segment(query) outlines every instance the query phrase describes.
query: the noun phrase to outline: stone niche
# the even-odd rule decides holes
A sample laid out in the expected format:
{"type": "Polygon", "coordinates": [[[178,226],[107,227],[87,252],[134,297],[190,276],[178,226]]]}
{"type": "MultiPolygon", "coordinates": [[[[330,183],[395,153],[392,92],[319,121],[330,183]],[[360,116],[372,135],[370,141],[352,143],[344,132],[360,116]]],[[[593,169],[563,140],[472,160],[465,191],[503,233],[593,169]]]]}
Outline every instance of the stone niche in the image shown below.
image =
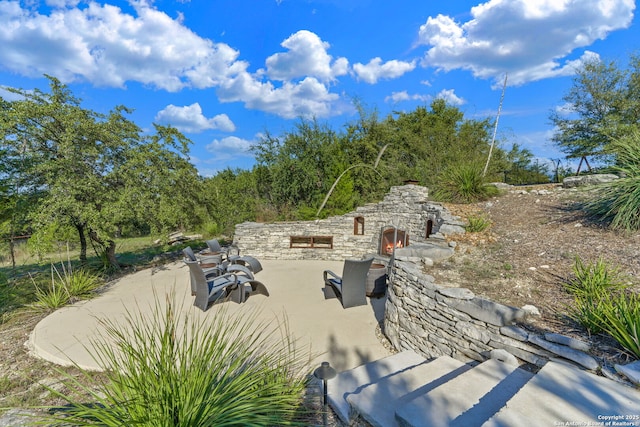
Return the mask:
{"type": "Polygon", "coordinates": [[[350,213],[321,220],[267,223],[245,222],[236,226],[233,243],[245,254],[251,255],[264,259],[310,259],[343,260],[349,258],[358,258],[379,253],[382,233],[391,226],[403,230],[410,239],[410,245],[416,245],[421,243],[444,244],[445,235],[464,233],[463,223],[440,204],[428,201],[428,189],[422,186],[411,184],[393,187],[380,203],[367,204],[350,213]]]}

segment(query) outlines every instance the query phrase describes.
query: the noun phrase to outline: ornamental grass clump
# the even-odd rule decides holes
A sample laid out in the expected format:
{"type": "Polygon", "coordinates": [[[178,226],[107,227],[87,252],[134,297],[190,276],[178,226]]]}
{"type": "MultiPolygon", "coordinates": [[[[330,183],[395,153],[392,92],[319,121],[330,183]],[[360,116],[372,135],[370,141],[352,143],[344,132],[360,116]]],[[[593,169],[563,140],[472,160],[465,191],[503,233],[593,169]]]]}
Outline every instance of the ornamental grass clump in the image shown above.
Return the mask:
{"type": "Polygon", "coordinates": [[[441,175],[434,195],[437,199],[453,203],[471,203],[488,199],[499,194],[499,190],[494,186],[485,183],[481,167],[475,164],[460,163],[462,164],[456,164],[445,170],[441,175]]]}
{"type": "Polygon", "coordinates": [[[29,307],[38,310],[55,310],[76,301],[89,298],[94,295],[97,289],[103,284],[103,280],[96,274],[85,268],[72,269],[70,261],[67,266],[61,262],[59,270],[53,263],[51,266],[51,277],[48,283],[38,283],[32,276],[31,280],[36,290],[35,294],[36,299],[29,307]]]}
{"type": "Polygon", "coordinates": [[[603,316],[601,320],[604,330],[610,335],[626,350],[636,358],[640,359],[640,295],[634,292],[625,292],[606,300],[607,308],[601,311],[603,316]]]}
{"type": "Polygon", "coordinates": [[[603,259],[599,259],[595,262],[584,263],[581,258],[576,257],[573,269],[574,277],[564,284],[564,289],[574,297],[573,305],[567,307],[570,317],[586,328],[589,333],[596,334],[604,331],[603,319],[607,317],[606,312],[611,309],[610,299],[624,290],[628,287],[624,282],[618,267],[612,266],[603,259]]]}
{"type": "Polygon", "coordinates": [[[66,385],[72,392],[67,394],[54,390],[50,391],[68,403],[64,407],[51,411],[44,421],[49,425],[156,426],[258,426],[295,425],[299,415],[304,390],[307,384],[309,352],[297,350],[284,321],[278,321],[266,326],[257,320],[257,312],[232,315],[222,305],[209,310],[205,316],[185,315],[181,317],[175,303],[169,297],[164,308],[157,300],[151,316],[128,311],[121,325],[109,320],[104,323],[106,334],[94,343],[94,356],[99,365],[107,368],[97,388],[81,386],[81,381],[70,379],[66,385]],[[90,404],[70,396],[89,396],[90,404]]]}
{"type": "Polygon", "coordinates": [[[586,204],[586,208],[595,216],[605,221],[609,221],[612,228],[631,232],[640,230],[640,131],[635,131],[611,144],[611,152],[615,155],[616,163],[612,169],[620,178],[608,183],[599,185],[596,199],[586,204]]]}

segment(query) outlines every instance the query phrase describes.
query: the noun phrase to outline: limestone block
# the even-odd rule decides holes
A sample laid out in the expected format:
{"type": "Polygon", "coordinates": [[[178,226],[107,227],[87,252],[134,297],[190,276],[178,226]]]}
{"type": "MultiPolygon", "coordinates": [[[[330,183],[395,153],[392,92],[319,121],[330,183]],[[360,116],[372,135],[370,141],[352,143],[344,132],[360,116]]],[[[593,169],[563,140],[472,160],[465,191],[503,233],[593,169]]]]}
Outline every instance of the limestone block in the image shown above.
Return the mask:
{"type": "Polygon", "coordinates": [[[577,339],[554,333],[546,333],[544,336],[545,340],[555,343],[567,346],[574,349],[585,352],[589,352],[591,349],[591,345],[588,343],[577,339]]]}
{"type": "Polygon", "coordinates": [[[640,361],[636,361],[629,364],[623,365],[617,364],[614,366],[617,372],[627,377],[631,382],[637,386],[640,385],[640,361]]]}
{"type": "Polygon", "coordinates": [[[547,341],[536,335],[531,335],[529,338],[529,342],[561,357],[572,361],[590,370],[596,370],[599,368],[599,364],[594,358],[583,352],[566,346],[547,341]]]}
{"type": "Polygon", "coordinates": [[[524,342],[528,341],[529,336],[528,332],[521,328],[516,326],[504,326],[499,329],[499,332],[503,335],[512,338],[516,340],[524,342]]]}
{"type": "Polygon", "coordinates": [[[490,351],[490,358],[498,360],[511,366],[519,366],[517,358],[513,355],[507,351],[503,349],[495,349],[490,351]]]}
{"type": "Polygon", "coordinates": [[[474,298],[475,294],[471,291],[465,288],[440,288],[437,292],[447,297],[455,299],[466,300],[470,300],[474,298]]]}

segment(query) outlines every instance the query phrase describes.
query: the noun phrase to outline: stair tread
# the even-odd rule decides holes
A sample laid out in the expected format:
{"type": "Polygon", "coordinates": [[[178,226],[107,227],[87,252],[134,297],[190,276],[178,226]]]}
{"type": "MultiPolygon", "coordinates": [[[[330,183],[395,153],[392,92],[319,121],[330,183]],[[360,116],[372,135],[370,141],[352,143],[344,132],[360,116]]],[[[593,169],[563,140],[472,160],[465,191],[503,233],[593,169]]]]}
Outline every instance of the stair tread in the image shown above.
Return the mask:
{"type": "Polygon", "coordinates": [[[374,383],[350,393],[346,397],[347,401],[357,414],[359,414],[374,427],[381,426],[396,426],[395,410],[401,405],[424,393],[441,385],[472,368],[471,366],[447,356],[442,356],[432,360],[426,360],[422,363],[386,376],[379,379],[374,383]]]}
{"type": "Polygon", "coordinates": [[[397,408],[396,415],[400,425],[405,426],[418,427],[422,426],[439,427],[480,425],[498,411],[525,383],[531,379],[532,374],[512,365],[496,360],[490,359],[428,392],[408,402],[397,408]]]}
{"type": "MultiPolygon", "coordinates": [[[[639,415],[640,401],[640,392],[630,387],[625,386],[608,379],[562,363],[548,362],[506,405],[502,410],[481,426],[485,427],[557,425],[595,425],[604,420],[597,418],[601,416],[613,415],[630,416],[639,415]]],[[[619,422],[630,422],[624,419],[619,422]]],[[[632,421],[638,425],[638,420],[632,421]]]]}
{"type": "Polygon", "coordinates": [[[341,372],[327,384],[328,398],[328,402],[342,421],[348,423],[351,418],[351,409],[349,404],[346,400],[346,396],[357,391],[367,387],[381,378],[385,377],[393,373],[408,369],[413,366],[417,366],[426,362],[424,357],[411,350],[406,350],[379,360],[368,363],[346,371],[341,372]]]}

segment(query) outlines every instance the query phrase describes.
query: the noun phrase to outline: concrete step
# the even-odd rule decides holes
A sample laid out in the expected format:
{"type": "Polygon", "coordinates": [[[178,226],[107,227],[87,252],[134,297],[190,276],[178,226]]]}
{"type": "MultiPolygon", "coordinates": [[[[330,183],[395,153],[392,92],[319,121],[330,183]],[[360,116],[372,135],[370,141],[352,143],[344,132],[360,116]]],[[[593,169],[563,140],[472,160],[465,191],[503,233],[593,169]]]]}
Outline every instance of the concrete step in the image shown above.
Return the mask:
{"type": "Polygon", "coordinates": [[[365,420],[375,427],[398,426],[395,416],[395,412],[400,406],[416,397],[436,388],[472,368],[472,366],[446,356],[431,360],[425,360],[421,363],[408,366],[402,369],[397,369],[387,375],[380,377],[376,382],[369,384],[365,387],[358,388],[344,397],[352,409],[353,413],[358,414],[365,420]]]}
{"type": "Polygon", "coordinates": [[[359,366],[353,369],[341,372],[333,379],[329,381],[327,386],[328,396],[328,402],[338,416],[343,422],[348,423],[353,419],[354,415],[349,404],[346,399],[350,394],[357,393],[376,382],[382,378],[390,376],[427,362],[425,358],[413,351],[407,350],[395,354],[382,359],[359,366]]]}
{"type": "Polygon", "coordinates": [[[428,392],[399,407],[396,411],[396,417],[399,425],[403,427],[424,427],[479,426],[494,415],[532,378],[533,374],[498,360],[491,359],[484,362],[428,392]]]}
{"type": "Polygon", "coordinates": [[[640,426],[640,391],[563,363],[550,361],[511,399],[501,411],[481,426],[483,427],[577,425],[631,425],[640,426]]]}

